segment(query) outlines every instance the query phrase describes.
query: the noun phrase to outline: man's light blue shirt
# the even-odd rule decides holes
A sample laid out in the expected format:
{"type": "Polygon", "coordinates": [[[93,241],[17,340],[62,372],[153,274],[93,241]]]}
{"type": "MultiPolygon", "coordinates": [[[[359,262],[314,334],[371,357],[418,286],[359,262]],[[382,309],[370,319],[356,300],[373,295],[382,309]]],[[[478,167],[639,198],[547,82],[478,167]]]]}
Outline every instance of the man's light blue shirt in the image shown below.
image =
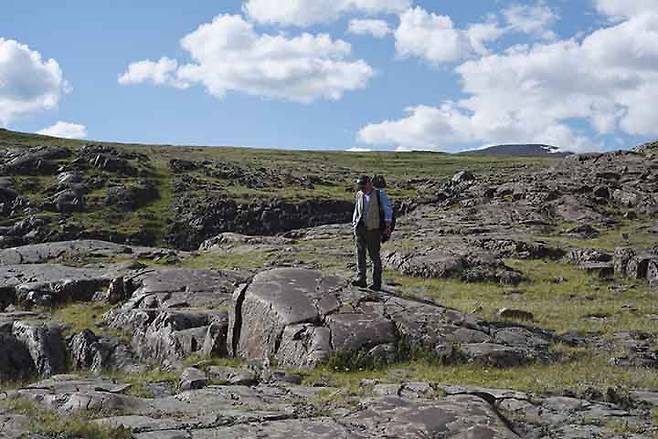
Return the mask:
{"type": "MultiPolygon", "coordinates": [[[[382,206],[384,213],[384,221],[391,224],[393,215],[392,203],[384,191],[380,189],[375,189],[369,194],[363,194],[363,203],[364,201],[362,216],[361,220],[365,223],[367,220],[367,214],[371,196],[377,196],[376,191],[378,190],[380,194],[380,198],[382,206]]],[[[356,205],[353,216],[353,223],[356,221],[357,211],[356,205]]]]}

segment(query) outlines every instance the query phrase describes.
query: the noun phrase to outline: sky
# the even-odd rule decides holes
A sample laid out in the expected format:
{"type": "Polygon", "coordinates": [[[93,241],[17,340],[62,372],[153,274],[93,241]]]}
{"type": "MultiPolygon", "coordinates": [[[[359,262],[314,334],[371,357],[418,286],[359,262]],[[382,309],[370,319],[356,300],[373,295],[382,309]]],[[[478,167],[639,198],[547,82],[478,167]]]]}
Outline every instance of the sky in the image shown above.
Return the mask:
{"type": "Polygon", "coordinates": [[[658,137],[658,0],[543,0],[521,1],[491,0],[183,0],[3,0],[0,22],[0,127],[65,137],[140,143],[252,146],[290,149],[458,151],[503,143],[547,143],[575,152],[628,148],[658,137]]]}

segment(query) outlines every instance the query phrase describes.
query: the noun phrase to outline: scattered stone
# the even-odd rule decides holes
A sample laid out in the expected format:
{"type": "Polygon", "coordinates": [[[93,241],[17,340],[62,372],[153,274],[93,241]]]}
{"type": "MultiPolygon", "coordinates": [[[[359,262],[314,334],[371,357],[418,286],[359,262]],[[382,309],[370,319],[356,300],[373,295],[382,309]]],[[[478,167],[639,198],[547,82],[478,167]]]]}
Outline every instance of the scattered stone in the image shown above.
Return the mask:
{"type": "Polygon", "coordinates": [[[192,367],[187,367],[182,373],[179,380],[179,385],[178,387],[180,391],[199,389],[205,387],[208,383],[208,379],[206,375],[202,370],[192,367]]]}
{"type": "Polygon", "coordinates": [[[597,237],[601,234],[597,229],[592,226],[588,224],[583,224],[585,225],[580,225],[566,230],[565,233],[567,235],[577,237],[581,239],[592,239],[597,237]]]}
{"type": "MultiPolygon", "coordinates": [[[[408,382],[397,384],[374,384],[372,392],[365,388],[365,395],[346,402],[359,405],[355,408],[347,408],[334,401],[317,403],[320,392],[341,395],[341,389],[308,387],[291,384],[281,385],[262,384],[257,386],[212,386],[182,391],[175,395],[152,399],[139,398],[120,394],[121,385],[98,378],[82,378],[71,375],[61,375],[6,394],[9,399],[22,397],[65,416],[75,411],[98,412],[98,424],[130,428],[137,439],[167,439],[220,437],[229,439],[247,437],[300,438],[313,436],[322,439],[341,437],[370,439],[385,437],[407,438],[418,437],[483,438],[511,439],[521,437],[544,437],[546,432],[565,438],[603,437],[608,438],[619,437],[617,425],[633,425],[636,435],[626,437],[651,437],[656,430],[641,408],[635,408],[633,403],[653,404],[656,396],[649,392],[634,392],[626,396],[614,389],[589,400],[576,396],[545,396],[502,389],[440,385],[423,382],[408,382]]],[[[9,439],[16,439],[25,432],[21,418],[11,413],[0,412],[3,431],[9,439]]]]}
{"type": "Polygon", "coordinates": [[[579,265],[580,268],[589,273],[593,274],[602,279],[611,279],[614,275],[614,268],[613,263],[609,262],[587,262],[579,265]]]}
{"type": "Polygon", "coordinates": [[[214,366],[210,366],[207,371],[207,374],[210,380],[225,384],[235,385],[252,386],[258,384],[258,377],[252,370],[243,368],[238,368],[214,366]]]}

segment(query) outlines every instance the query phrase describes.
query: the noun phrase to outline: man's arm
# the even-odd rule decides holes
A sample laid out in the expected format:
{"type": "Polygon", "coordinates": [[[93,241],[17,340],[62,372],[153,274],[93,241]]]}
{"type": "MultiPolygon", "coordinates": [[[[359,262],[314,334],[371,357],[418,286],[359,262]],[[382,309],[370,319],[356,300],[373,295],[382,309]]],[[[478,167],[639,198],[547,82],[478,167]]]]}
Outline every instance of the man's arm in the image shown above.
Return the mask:
{"type": "Polygon", "coordinates": [[[387,225],[389,225],[392,223],[393,213],[392,205],[390,200],[384,191],[380,191],[381,195],[381,199],[382,205],[384,212],[384,220],[387,225]]]}
{"type": "Polygon", "coordinates": [[[357,217],[359,198],[359,193],[357,193],[357,194],[355,197],[355,201],[353,215],[352,222],[353,228],[356,228],[357,224],[357,217]]]}

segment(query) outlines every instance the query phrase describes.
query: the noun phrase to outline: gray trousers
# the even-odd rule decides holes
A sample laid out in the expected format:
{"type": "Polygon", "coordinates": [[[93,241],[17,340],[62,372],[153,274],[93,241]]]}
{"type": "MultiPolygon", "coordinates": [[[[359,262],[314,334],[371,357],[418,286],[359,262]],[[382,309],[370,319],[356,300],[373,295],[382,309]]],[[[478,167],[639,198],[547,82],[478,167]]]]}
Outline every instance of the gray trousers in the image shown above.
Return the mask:
{"type": "Polygon", "coordinates": [[[381,286],[382,280],[382,265],[380,252],[381,246],[381,232],[379,229],[371,230],[366,230],[366,227],[360,224],[355,230],[355,241],[357,269],[357,281],[366,281],[366,272],[367,268],[366,253],[367,252],[373,264],[373,284],[377,286],[381,286]]]}

